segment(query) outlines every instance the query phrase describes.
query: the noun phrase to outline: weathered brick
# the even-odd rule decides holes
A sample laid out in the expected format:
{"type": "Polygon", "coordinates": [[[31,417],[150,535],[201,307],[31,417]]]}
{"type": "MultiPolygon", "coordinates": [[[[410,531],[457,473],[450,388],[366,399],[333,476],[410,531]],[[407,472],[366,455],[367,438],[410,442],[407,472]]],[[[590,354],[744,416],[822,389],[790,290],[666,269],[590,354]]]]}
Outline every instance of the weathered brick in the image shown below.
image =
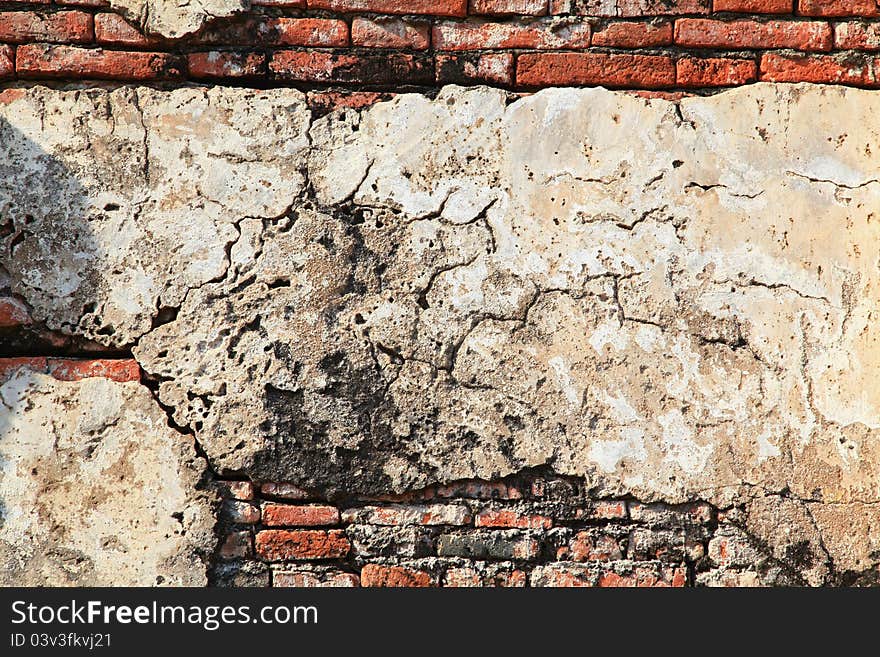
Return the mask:
{"type": "Polygon", "coordinates": [[[380,85],[394,84],[398,85],[413,84],[429,85],[433,82],[434,76],[430,59],[411,54],[398,53],[354,54],[343,52],[293,51],[284,50],[273,53],[270,62],[270,70],[277,78],[292,81],[324,83],[329,82],[380,85]]]}
{"type": "Polygon", "coordinates": [[[93,26],[91,13],[73,10],[45,14],[31,11],[0,12],[0,42],[15,43],[24,43],[37,41],[53,43],[87,43],[93,40],[93,26]]]}
{"type": "Polygon", "coordinates": [[[449,568],[443,576],[443,587],[500,587],[504,588],[513,587],[525,587],[527,580],[527,574],[511,564],[482,564],[478,566],[449,568]]]}
{"type": "Polygon", "coordinates": [[[384,557],[397,557],[418,558],[431,556],[434,552],[433,533],[431,529],[421,526],[392,526],[361,525],[357,524],[346,527],[345,532],[351,543],[355,555],[365,558],[384,557]]]}
{"type": "Polygon", "coordinates": [[[246,501],[234,500],[226,500],[223,505],[222,512],[223,518],[233,523],[248,524],[255,524],[259,522],[261,516],[259,507],[246,501]]]}
{"type": "Polygon", "coordinates": [[[601,520],[616,520],[628,518],[627,505],[626,501],[602,500],[592,502],[587,506],[576,511],[576,519],[601,520]]]}
{"type": "Polygon", "coordinates": [[[713,518],[713,510],[710,505],[703,503],[697,503],[678,505],[673,506],[660,503],[646,504],[632,501],[629,505],[629,514],[632,521],[640,522],[655,526],[677,526],[709,523],[713,518]]]}
{"type": "Polygon", "coordinates": [[[464,480],[438,486],[432,491],[432,495],[441,498],[454,498],[458,497],[472,499],[488,499],[513,500],[522,498],[522,492],[514,485],[503,482],[492,482],[480,480],[464,480]]]}
{"type": "Polygon", "coordinates": [[[687,47],[745,49],[765,49],[788,48],[806,51],[829,51],[833,44],[833,32],[829,23],[817,21],[757,21],[745,19],[726,21],[707,19],[682,19],[675,22],[674,40],[676,44],[687,47]]]}
{"type": "Polygon", "coordinates": [[[247,17],[231,22],[222,22],[208,28],[195,38],[198,43],[213,45],[275,45],[321,47],[339,47],[348,45],[349,41],[348,25],[345,21],[337,19],[274,17],[247,17]]]}
{"type": "Polygon", "coordinates": [[[394,94],[379,92],[347,91],[323,90],[307,92],[307,102],[311,110],[320,116],[336,109],[343,108],[362,109],[382,101],[389,100],[394,94]]]}
{"type": "Polygon", "coordinates": [[[150,47],[162,42],[161,39],[144,35],[140,30],[116,13],[99,13],[94,18],[95,39],[98,44],[137,47],[150,47]]]}
{"type": "Polygon", "coordinates": [[[299,8],[306,8],[306,0],[252,0],[251,4],[254,6],[260,6],[284,8],[290,9],[299,8]]]}
{"type": "Polygon", "coordinates": [[[489,532],[480,532],[464,534],[444,534],[438,538],[437,552],[439,556],[444,556],[483,559],[528,560],[534,559],[540,554],[541,544],[536,538],[515,530],[501,530],[489,532]]]}
{"type": "Polygon", "coordinates": [[[95,377],[105,378],[119,382],[140,381],[140,369],[138,363],[132,359],[96,359],[86,360],[62,358],[49,358],[48,363],[48,372],[56,379],[66,381],[73,381],[95,377]]]}
{"type": "Polygon", "coordinates": [[[218,564],[214,570],[215,584],[222,587],[269,587],[271,574],[268,566],[263,563],[251,560],[232,560],[218,564]]]}
{"type": "Polygon", "coordinates": [[[356,17],[352,22],[351,33],[352,44],[356,46],[382,48],[424,50],[430,46],[430,25],[426,22],[384,17],[373,19],[356,17]]]}
{"type": "Polygon", "coordinates": [[[763,586],[759,576],[755,571],[738,571],[721,569],[723,570],[713,570],[698,574],[696,578],[696,585],[704,587],[730,587],[734,588],[755,587],[759,587],[763,586]]]}
{"type": "Polygon", "coordinates": [[[512,53],[439,53],[435,57],[436,82],[441,85],[448,84],[487,84],[499,86],[509,86],[513,84],[515,71],[514,57],[512,53]]]}
{"type": "Polygon", "coordinates": [[[874,22],[870,23],[850,21],[834,24],[834,45],[836,49],[871,50],[880,50],[880,23],[874,22]]]}
{"type": "Polygon", "coordinates": [[[591,42],[593,46],[628,48],[643,48],[670,45],[673,40],[673,23],[668,20],[657,20],[648,22],[617,21],[608,23],[593,33],[591,42]]]}
{"type": "Polygon", "coordinates": [[[244,531],[230,533],[225,539],[220,549],[220,557],[224,559],[243,558],[251,557],[252,551],[252,538],[250,532],[244,531]]]}
{"type": "Polygon", "coordinates": [[[470,0],[470,14],[481,15],[528,15],[532,16],[545,15],[548,10],[548,0],[470,0]]]}
{"type": "Polygon", "coordinates": [[[684,560],[697,561],[705,555],[705,549],[702,542],[706,536],[702,533],[695,529],[655,530],[639,528],[631,531],[627,552],[628,558],[636,560],[659,560],[671,562],[679,562],[684,560]]]}
{"type": "Polygon", "coordinates": [[[312,494],[305,490],[292,484],[284,483],[263,483],[260,487],[260,491],[262,495],[272,498],[295,500],[305,500],[313,498],[312,494]]]}
{"type": "Polygon", "coordinates": [[[44,357],[13,357],[11,358],[0,358],[0,383],[6,381],[20,369],[26,369],[31,371],[45,373],[47,370],[47,359],[44,357]]]}
{"type": "Polygon", "coordinates": [[[798,0],[798,13],[805,16],[826,17],[843,17],[847,16],[874,17],[880,16],[880,5],[874,0],[798,0]]]}
{"type": "Polygon", "coordinates": [[[519,56],[517,66],[517,85],[525,87],[540,87],[554,85],[602,85],[612,87],[657,88],[675,86],[675,65],[673,59],[668,56],[591,53],[530,53],[519,56]]]}
{"type": "Polygon", "coordinates": [[[360,586],[360,577],[356,574],[338,570],[315,571],[295,570],[273,572],[272,587],[324,588],[351,588],[360,586]]]}
{"type": "Polygon", "coordinates": [[[714,0],[713,6],[714,12],[730,12],[756,14],[789,14],[793,12],[794,0],[714,0]]]}
{"type": "Polygon", "coordinates": [[[650,588],[685,587],[687,582],[687,576],[683,567],[671,567],[654,564],[633,564],[625,562],[617,562],[604,569],[599,575],[597,582],[598,587],[627,587],[650,588]]]}
{"type": "Polygon", "coordinates": [[[102,49],[87,49],[68,46],[54,46],[46,44],[29,44],[18,47],[16,55],[16,70],[21,77],[56,78],[87,78],[121,80],[148,80],[180,77],[181,70],[180,62],[176,56],[168,53],[107,51],[102,49]]]}
{"type": "Polygon", "coordinates": [[[709,14],[711,6],[711,0],[676,0],[672,2],[668,0],[550,0],[550,14],[571,14],[601,17],[636,17],[665,15],[670,16],[698,14],[709,14]]]}
{"type": "Polygon", "coordinates": [[[552,518],[538,514],[522,513],[508,509],[486,509],[475,516],[475,526],[480,527],[503,528],[536,529],[549,529],[553,523],[552,518]]]}
{"type": "Polygon", "coordinates": [[[760,77],[761,81],[780,82],[802,82],[844,84],[867,86],[873,85],[876,79],[872,62],[864,58],[856,56],[784,55],[773,53],[764,53],[760,63],[760,77]]]}
{"type": "Polygon", "coordinates": [[[256,533],[256,552],[261,558],[271,561],[278,561],[292,559],[300,559],[309,560],[342,558],[346,556],[350,550],[350,543],[341,530],[266,530],[256,533]]]}
{"type": "Polygon", "coordinates": [[[389,14],[426,14],[442,16],[457,16],[464,17],[467,13],[467,0],[308,0],[308,7],[312,9],[322,9],[341,12],[369,12],[389,14]]]}
{"type": "Polygon", "coordinates": [[[325,526],[338,524],[340,519],[339,511],[336,507],[325,505],[289,505],[273,503],[265,503],[262,509],[262,521],[264,525],[271,526],[325,526]]]}
{"type": "Polygon", "coordinates": [[[586,22],[577,22],[573,23],[541,20],[524,23],[486,23],[440,22],[433,27],[432,40],[434,49],[446,51],[519,48],[542,49],[586,48],[590,46],[591,25],[586,22]]]}
{"type": "MultiPolygon", "coordinates": [[[[14,52],[11,46],[4,45],[0,45],[0,79],[6,79],[14,76],[14,52]]],[[[0,319],[4,319],[7,322],[11,322],[15,316],[14,314],[15,308],[5,304],[4,308],[0,308],[0,319]]],[[[14,326],[18,324],[8,323],[3,326],[14,326]]],[[[4,296],[3,302],[7,302],[9,298],[4,296]]]]}
{"type": "Polygon", "coordinates": [[[263,76],[266,72],[266,56],[261,53],[242,53],[223,51],[192,53],[187,56],[187,64],[190,75],[195,78],[237,78],[263,76]]]}
{"type": "MultiPolygon", "coordinates": [[[[0,298],[0,328],[7,328],[28,325],[32,323],[27,306],[24,302],[12,297],[4,296],[0,298]]],[[[0,77],[10,77],[14,71],[12,47],[0,45],[0,77]]]]}
{"type": "Polygon", "coordinates": [[[370,506],[345,510],[342,515],[343,522],[382,525],[452,525],[457,526],[469,524],[471,520],[471,514],[469,508],[462,504],[435,504],[431,505],[418,505],[370,506]]]}
{"type": "Polygon", "coordinates": [[[623,555],[619,544],[616,538],[607,534],[585,531],[580,531],[573,537],[567,547],[561,549],[557,554],[558,559],[567,557],[574,561],[608,561],[621,559],[623,555]]]}
{"type": "Polygon", "coordinates": [[[740,85],[755,81],[758,73],[755,60],[747,59],[715,58],[681,58],[676,63],[678,85],[684,87],[707,87],[740,85]]]}
{"type": "Polygon", "coordinates": [[[599,577],[592,565],[564,563],[554,563],[549,565],[538,566],[531,572],[529,580],[532,587],[594,587],[599,577]]]}
{"type": "Polygon", "coordinates": [[[62,5],[96,8],[105,8],[110,6],[109,0],[55,0],[55,4],[62,5]]]}
{"type": "Polygon", "coordinates": [[[248,481],[225,481],[219,483],[220,494],[225,498],[231,498],[237,500],[249,501],[255,499],[255,488],[254,484],[248,481]]]}
{"type": "Polygon", "coordinates": [[[426,587],[435,586],[436,582],[431,574],[425,571],[401,566],[388,566],[373,564],[368,564],[361,570],[361,587],[426,587]]]}

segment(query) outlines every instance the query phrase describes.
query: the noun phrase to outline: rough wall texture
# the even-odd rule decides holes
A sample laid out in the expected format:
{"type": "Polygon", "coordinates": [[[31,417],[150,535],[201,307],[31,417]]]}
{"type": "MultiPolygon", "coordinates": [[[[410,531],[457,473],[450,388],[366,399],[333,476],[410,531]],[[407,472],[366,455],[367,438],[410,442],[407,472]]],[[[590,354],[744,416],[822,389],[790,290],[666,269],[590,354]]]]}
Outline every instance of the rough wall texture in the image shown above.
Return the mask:
{"type": "Polygon", "coordinates": [[[73,10],[12,5],[0,23],[0,57],[13,81],[0,90],[0,544],[5,584],[433,585],[454,586],[872,584],[880,579],[880,390],[871,377],[879,364],[879,92],[842,86],[760,83],[709,96],[682,93],[757,80],[817,80],[871,87],[874,7],[809,2],[549,3],[297,3],[251,8],[233,3],[113,5],[150,34],[144,37],[96,5],[73,10]],[[187,84],[185,76],[236,79],[239,63],[251,88],[187,84]],[[525,95],[511,89],[600,83],[639,92],[552,88],[525,95]],[[95,83],[101,80],[165,80],[163,87],[95,83]],[[28,77],[54,77],[77,85],[43,86],[28,77]],[[790,78],[772,74],[773,61],[795,72],[790,78]],[[438,87],[448,80],[497,85],[438,87]]]}

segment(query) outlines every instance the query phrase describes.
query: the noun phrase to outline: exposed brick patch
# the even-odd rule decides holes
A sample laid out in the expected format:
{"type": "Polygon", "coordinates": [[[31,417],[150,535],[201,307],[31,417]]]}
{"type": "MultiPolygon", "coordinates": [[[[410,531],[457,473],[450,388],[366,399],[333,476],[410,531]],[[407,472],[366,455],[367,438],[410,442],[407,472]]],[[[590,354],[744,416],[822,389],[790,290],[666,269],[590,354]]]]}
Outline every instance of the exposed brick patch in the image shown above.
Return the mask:
{"type": "MultiPolygon", "coordinates": [[[[0,297],[0,328],[18,327],[31,324],[32,322],[27,305],[22,301],[13,297],[0,297]]],[[[12,49],[7,46],[0,46],[0,77],[4,77],[11,76],[14,70],[14,65],[12,59],[12,49]]]]}
{"type": "Polygon", "coordinates": [[[362,569],[360,580],[363,587],[429,587],[437,584],[430,573],[423,571],[400,566],[388,566],[369,564],[362,569]]]}
{"type": "Polygon", "coordinates": [[[140,367],[134,359],[100,359],[94,360],[49,358],[48,363],[48,373],[58,380],[73,381],[94,377],[105,378],[120,382],[140,381],[140,367]]]}
{"type": "Polygon", "coordinates": [[[274,503],[268,503],[263,506],[262,513],[263,523],[268,526],[325,526],[338,524],[340,520],[340,515],[337,508],[329,505],[286,505],[274,503]]]}

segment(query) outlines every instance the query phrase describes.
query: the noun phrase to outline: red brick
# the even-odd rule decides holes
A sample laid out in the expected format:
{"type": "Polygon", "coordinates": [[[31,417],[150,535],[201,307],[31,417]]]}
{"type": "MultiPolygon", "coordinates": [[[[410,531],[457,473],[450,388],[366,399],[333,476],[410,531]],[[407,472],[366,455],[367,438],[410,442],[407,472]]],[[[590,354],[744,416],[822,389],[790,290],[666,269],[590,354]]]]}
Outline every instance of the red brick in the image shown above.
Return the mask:
{"type": "Polygon", "coordinates": [[[688,47],[746,49],[790,48],[807,51],[827,51],[831,49],[833,41],[833,32],[829,23],[814,21],[757,21],[745,19],[730,21],[722,21],[707,19],[682,19],[675,22],[675,44],[688,47]]]}
{"type": "Polygon", "coordinates": [[[534,529],[549,529],[553,523],[552,519],[546,516],[535,514],[523,514],[512,510],[500,509],[489,509],[481,512],[475,518],[475,526],[480,527],[509,528],[534,529]]]}
{"type": "Polygon", "coordinates": [[[361,570],[361,587],[428,587],[436,585],[430,573],[420,570],[399,566],[385,566],[374,564],[368,564],[361,570]]]}
{"type": "Polygon", "coordinates": [[[875,50],[880,50],[880,23],[866,23],[853,21],[838,23],[834,26],[834,45],[836,49],[875,50]]]}
{"type": "Polygon", "coordinates": [[[798,0],[798,13],[807,16],[827,17],[848,16],[875,17],[880,16],[880,5],[874,0],[798,0]]]}
{"type": "Polygon", "coordinates": [[[834,55],[815,56],[799,55],[781,55],[773,53],[767,53],[762,56],[760,67],[760,77],[761,81],[782,82],[803,82],[845,84],[867,86],[874,84],[875,78],[870,62],[861,57],[842,57],[834,55]]]}
{"type": "Polygon", "coordinates": [[[740,85],[755,81],[757,77],[757,64],[754,60],[717,58],[682,58],[677,61],[677,81],[679,86],[686,87],[707,87],[740,85]]]}
{"type": "Polygon", "coordinates": [[[256,535],[256,552],[261,558],[271,561],[278,561],[292,559],[302,559],[309,560],[343,558],[350,552],[350,543],[341,530],[263,530],[256,535]]]}
{"type": "Polygon", "coordinates": [[[558,558],[568,557],[577,562],[589,561],[606,561],[622,559],[622,553],[618,541],[612,536],[601,534],[595,535],[588,531],[584,531],[577,534],[573,537],[567,549],[562,554],[558,554],[558,558]]]}
{"type": "Polygon", "coordinates": [[[6,79],[14,76],[14,53],[12,47],[5,45],[0,45],[0,79],[6,79]]]}
{"type": "Polygon", "coordinates": [[[517,587],[525,587],[527,578],[526,573],[518,569],[507,569],[489,568],[482,571],[476,568],[460,567],[458,568],[451,568],[444,574],[443,586],[452,588],[475,587],[498,587],[502,588],[517,587]]]}
{"type": "Polygon", "coordinates": [[[106,378],[117,382],[140,381],[140,369],[136,361],[132,359],[104,359],[86,360],[55,358],[49,358],[48,363],[48,371],[54,378],[64,381],[74,381],[94,377],[106,378]]]}
{"type": "Polygon", "coordinates": [[[425,50],[430,46],[430,25],[426,22],[417,22],[401,19],[384,18],[380,19],[356,18],[352,21],[351,36],[353,45],[358,46],[381,48],[425,50]]]}
{"type": "Polygon", "coordinates": [[[165,53],[108,51],[101,49],[85,49],[66,46],[55,46],[40,44],[28,44],[18,48],[16,55],[16,68],[19,75],[23,77],[56,78],[87,78],[121,80],[144,80],[180,77],[179,61],[173,55],[165,53]]]}
{"type": "Polygon", "coordinates": [[[94,19],[95,39],[98,44],[138,47],[149,47],[161,43],[161,39],[146,36],[136,27],[117,14],[113,13],[101,13],[96,15],[94,19]]]}
{"type": "Polygon", "coordinates": [[[43,357],[16,357],[12,358],[0,358],[0,383],[10,378],[14,373],[20,369],[27,369],[36,372],[46,373],[47,369],[47,359],[43,357]]]}
{"type": "Polygon", "coordinates": [[[265,75],[266,67],[266,56],[261,53],[242,53],[222,51],[214,51],[210,52],[192,53],[187,56],[188,68],[191,76],[195,78],[229,78],[252,77],[265,75]]]}
{"type": "Polygon", "coordinates": [[[202,32],[196,39],[198,43],[216,45],[278,45],[320,47],[339,47],[349,45],[347,22],[338,19],[249,17],[229,22],[222,22],[202,32]]]}
{"type": "Polygon", "coordinates": [[[320,114],[324,114],[339,108],[346,108],[361,109],[371,106],[375,103],[392,99],[394,94],[378,92],[344,91],[312,91],[307,93],[307,102],[311,110],[320,114]]]}
{"type": "Polygon", "coordinates": [[[470,53],[450,54],[440,53],[435,56],[435,62],[436,80],[438,84],[483,84],[509,86],[513,84],[515,68],[513,53],[470,53]]]}
{"type": "Polygon", "coordinates": [[[420,84],[427,85],[433,83],[434,76],[430,60],[415,55],[400,53],[362,54],[309,51],[290,51],[284,50],[273,53],[269,64],[270,70],[277,78],[291,81],[325,83],[330,82],[379,85],[384,84],[420,84]]]}
{"type": "Polygon", "coordinates": [[[671,587],[684,587],[686,583],[686,573],[682,567],[664,567],[660,568],[644,565],[635,565],[631,571],[622,573],[611,570],[601,573],[597,583],[599,587],[636,587],[641,588],[658,587],[662,588],[671,587]]]}
{"type": "Polygon", "coordinates": [[[273,497],[284,499],[301,500],[309,499],[312,495],[307,491],[292,484],[286,483],[265,483],[260,486],[260,491],[264,496],[273,497]]]}
{"type": "Polygon", "coordinates": [[[423,14],[443,16],[457,16],[464,17],[467,13],[467,0],[308,0],[308,8],[313,9],[322,9],[341,12],[368,12],[390,14],[423,14]]]}
{"type": "Polygon", "coordinates": [[[351,588],[360,586],[360,577],[356,574],[338,570],[320,572],[312,571],[285,571],[273,573],[272,587],[323,588],[351,588]]]}
{"type": "Polygon", "coordinates": [[[731,12],[755,14],[788,14],[793,13],[794,4],[794,0],[714,0],[713,9],[716,12],[731,12]]]}
{"type": "Polygon", "coordinates": [[[43,14],[29,11],[0,12],[0,40],[9,43],[23,43],[37,41],[60,43],[85,43],[93,40],[93,27],[91,14],[75,10],[43,14]]]}
{"type": "Polygon", "coordinates": [[[659,20],[650,22],[629,22],[619,21],[609,23],[599,30],[593,33],[592,46],[629,48],[650,47],[669,45],[673,40],[673,26],[671,21],[665,20],[659,20]]]}
{"type": "Polygon", "coordinates": [[[225,539],[220,549],[220,556],[225,559],[244,558],[251,556],[252,548],[252,540],[250,532],[246,531],[230,533],[225,539]]]}
{"type": "Polygon", "coordinates": [[[542,49],[588,48],[590,44],[591,26],[587,22],[570,23],[560,23],[539,20],[526,23],[475,23],[441,22],[434,26],[432,34],[433,47],[438,50],[470,50],[519,48],[542,49]]]}
{"type": "Polygon", "coordinates": [[[234,523],[243,524],[255,524],[260,521],[261,515],[259,507],[246,501],[232,500],[227,500],[223,503],[222,510],[222,514],[224,519],[234,523]]]}
{"type": "Polygon", "coordinates": [[[498,15],[529,15],[534,16],[547,14],[548,8],[548,0],[470,0],[470,14],[498,15]]]}
{"type": "MultiPolygon", "coordinates": [[[[5,328],[21,326],[31,324],[32,320],[29,314],[28,309],[25,303],[13,297],[0,297],[0,328],[5,328]]],[[[0,46],[0,77],[11,75],[14,70],[12,59],[12,49],[7,46],[0,46]]]]}
{"type": "Polygon", "coordinates": [[[675,64],[670,56],[586,53],[530,53],[519,56],[517,66],[517,84],[526,87],[539,87],[555,85],[601,85],[613,87],[658,88],[674,86],[675,82],[675,64]]]}
{"type": "Polygon", "coordinates": [[[287,505],[272,503],[268,503],[263,506],[262,516],[264,525],[270,526],[318,526],[335,525],[339,523],[340,517],[339,512],[336,507],[325,505],[287,505]]]}

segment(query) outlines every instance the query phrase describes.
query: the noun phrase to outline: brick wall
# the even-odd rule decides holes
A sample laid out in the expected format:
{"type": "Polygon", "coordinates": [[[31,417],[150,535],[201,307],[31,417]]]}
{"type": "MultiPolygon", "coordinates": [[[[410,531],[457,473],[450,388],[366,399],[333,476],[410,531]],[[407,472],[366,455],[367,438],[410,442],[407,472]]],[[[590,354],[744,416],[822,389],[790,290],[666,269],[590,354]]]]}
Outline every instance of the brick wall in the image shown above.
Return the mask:
{"type": "Polygon", "coordinates": [[[631,499],[592,499],[580,480],[533,472],[495,482],[462,481],[394,497],[329,501],[291,485],[267,483],[260,486],[244,481],[222,482],[224,498],[220,523],[221,543],[212,574],[215,586],[457,587],[480,586],[531,587],[613,586],[618,587],[752,586],[770,573],[775,582],[800,584],[796,562],[777,562],[739,526],[739,507],[719,510],[704,502],[681,505],[647,504],[631,499]]]}
{"type": "Polygon", "coordinates": [[[873,0],[475,0],[400,1],[396,0],[258,0],[249,12],[209,24],[199,32],[176,42],[145,35],[98,0],[70,0],[66,2],[21,3],[0,0],[0,79],[74,79],[132,81],[212,81],[258,85],[395,89],[448,84],[490,84],[526,91],[552,85],[585,85],[658,90],[704,90],[759,81],[833,83],[869,87],[878,86],[876,70],[880,57],[880,6],[873,0]]]}

